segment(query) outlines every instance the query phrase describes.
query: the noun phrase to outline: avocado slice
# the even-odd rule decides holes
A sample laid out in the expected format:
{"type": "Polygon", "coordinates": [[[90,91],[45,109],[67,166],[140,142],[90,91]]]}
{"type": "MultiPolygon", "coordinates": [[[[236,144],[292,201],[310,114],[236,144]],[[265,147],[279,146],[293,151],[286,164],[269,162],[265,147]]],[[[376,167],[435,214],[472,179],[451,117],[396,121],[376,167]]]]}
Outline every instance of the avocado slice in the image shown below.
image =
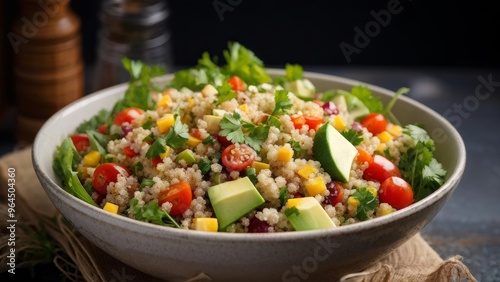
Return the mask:
{"type": "Polygon", "coordinates": [[[224,229],[234,222],[265,202],[264,198],[259,193],[248,177],[240,178],[239,179],[219,184],[208,188],[208,195],[218,221],[220,229],[224,229]]]}
{"type": "Polygon", "coordinates": [[[319,203],[314,197],[304,197],[302,198],[295,198],[287,200],[287,207],[284,213],[291,224],[297,231],[309,230],[324,229],[336,227],[335,223],[331,219],[323,208],[319,203]]]}
{"type": "Polygon", "coordinates": [[[288,82],[285,83],[285,89],[286,89],[292,92],[298,97],[304,100],[312,100],[316,91],[315,87],[310,80],[306,79],[299,79],[294,81],[288,82]]]}
{"type": "Polygon", "coordinates": [[[182,152],[178,154],[175,160],[175,161],[180,162],[178,161],[183,160],[187,163],[185,164],[191,165],[195,163],[196,161],[195,157],[192,151],[188,149],[186,149],[182,151],[182,152]]]}
{"type": "Polygon", "coordinates": [[[326,123],[318,129],[314,138],[313,151],[314,158],[321,163],[322,166],[325,171],[330,174],[331,178],[342,182],[347,182],[349,178],[350,170],[354,159],[357,154],[357,149],[330,124],[326,123]]]}
{"type": "Polygon", "coordinates": [[[370,111],[366,105],[358,98],[352,94],[344,90],[339,89],[334,97],[333,101],[335,104],[340,103],[342,101],[338,101],[339,97],[344,97],[347,108],[348,111],[350,116],[352,116],[354,120],[357,120],[362,118],[370,113],[370,111]]]}

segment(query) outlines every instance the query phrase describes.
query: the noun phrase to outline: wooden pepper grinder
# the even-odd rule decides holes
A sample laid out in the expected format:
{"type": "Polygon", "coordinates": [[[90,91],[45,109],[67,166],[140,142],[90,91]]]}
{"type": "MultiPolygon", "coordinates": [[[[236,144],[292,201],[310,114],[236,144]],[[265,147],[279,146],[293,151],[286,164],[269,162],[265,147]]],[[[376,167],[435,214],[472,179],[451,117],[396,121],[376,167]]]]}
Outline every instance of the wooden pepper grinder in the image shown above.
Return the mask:
{"type": "Polygon", "coordinates": [[[83,96],[84,92],[83,67],[81,52],[80,22],[76,15],[69,9],[69,0],[19,0],[21,16],[13,23],[11,36],[18,40],[13,44],[14,54],[14,70],[16,102],[18,113],[17,117],[16,134],[19,141],[31,143],[39,129],[47,118],[66,105],[83,96]]]}

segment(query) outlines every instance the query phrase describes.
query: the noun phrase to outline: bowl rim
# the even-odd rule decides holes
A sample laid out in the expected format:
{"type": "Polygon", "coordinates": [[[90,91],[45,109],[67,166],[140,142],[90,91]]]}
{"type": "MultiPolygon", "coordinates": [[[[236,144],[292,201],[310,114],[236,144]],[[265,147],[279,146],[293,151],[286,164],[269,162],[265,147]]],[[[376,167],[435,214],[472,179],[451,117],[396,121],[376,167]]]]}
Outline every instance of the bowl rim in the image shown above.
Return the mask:
{"type": "MultiPolygon", "coordinates": [[[[162,226],[137,220],[121,215],[109,213],[98,207],[93,206],[75,197],[66,191],[47,175],[45,171],[40,165],[39,157],[37,153],[40,149],[43,137],[50,129],[53,123],[58,119],[69,114],[76,107],[82,107],[93,101],[102,99],[103,95],[116,95],[116,91],[124,91],[129,83],[125,82],[93,93],[69,104],[49,118],[39,131],[34,141],[32,149],[32,160],[34,169],[40,181],[45,180],[46,185],[42,185],[48,194],[49,189],[63,201],[74,208],[113,226],[142,234],[146,233],[152,236],[188,239],[193,240],[233,242],[247,242],[251,240],[257,242],[269,241],[274,242],[305,240],[339,236],[367,230],[401,220],[434,204],[447,195],[452,193],[458,184],[465,168],[466,158],[465,146],[462,138],[456,129],[443,117],[432,109],[419,102],[404,96],[398,98],[425,112],[446,126],[448,132],[458,145],[459,157],[455,169],[441,187],[425,198],[407,207],[385,216],[334,228],[318,230],[269,233],[240,233],[210,232],[187,230],[162,226]]],[[[303,72],[306,78],[332,81],[349,86],[364,85],[375,91],[391,97],[395,92],[382,87],[356,80],[335,75],[313,72],[303,72]]],[[[268,74],[273,75],[281,75],[285,73],[283,69],[268,68],[268,74]]],[[[167,81],[173,78],[173,73],[156,78],[159,81],[167,81]]]]}

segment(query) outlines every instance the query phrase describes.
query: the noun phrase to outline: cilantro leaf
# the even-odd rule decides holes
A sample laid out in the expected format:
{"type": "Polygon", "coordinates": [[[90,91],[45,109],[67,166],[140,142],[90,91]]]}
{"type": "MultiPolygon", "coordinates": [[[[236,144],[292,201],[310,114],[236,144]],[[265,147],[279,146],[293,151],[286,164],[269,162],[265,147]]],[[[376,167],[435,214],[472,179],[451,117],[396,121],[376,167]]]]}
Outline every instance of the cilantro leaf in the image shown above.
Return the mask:
{"type": "Polygon", "coordinates": [[[150,201],[149,203],[142,206],[138,204],[139,200],[137,198],[133,198],[130,202],[129,214],[130,212],[135,219],[156,224],[161,225],[180,228],[179,224],[165,211],[161,210],[157,202],[155,201],[150,201]]]}
{"type": "Polygon", "coordinates": [[[221,130],[218,135],[224,136],[233,143],[243,143],[245,139],[244,134],[242,130],[242,124],[240,118],[240,114],[234,110],[233,115],[226,113],[220,122],[221,130]]]}
{"type": "Polygon", "coordinates": [[[236,97],[236,91],[234,91],[232,85],[225,81],[221,86],[217,87],[217,92],[218,90],[217,96],[217,100],[215,104],[218,105],[226,101],[229,101],[236,97]]]}
{"type": "Polygon", "coordinates": [[[363,137],[361,132],[351,129],[347,130],[345,130],[341,132],[340,132],[343,137],[348,140],[351,144],[355,146],[360,144],[363,140],[363,137]]]}
{"type": "Polygon", "coordinates": [[[297,141],[293,139],[291,139],[288,143],[290,144],[296,158],[301,158],[305,155],[306,151],[302,148],[300,142],[297,141]]]}
{"type": "Polygon", "coordinates": [[[254,125],[250,123],[244,122],[243,127],[245,128],[248,135],[246,136],[245,137],[245,143],[257,151],[260,151],[260,147],[263,142],[267,139],[269,133],[270,127],[269,125],[265,124],[261,124],[257,126],[254,125]]]}
{"type": "Polygon", "coordinates": [[[291,109],[293,105],[291,100],[289,97],[289,92],[286,90],[276,90],[275,95],[275,107],[271,115],[275,116],[278,115],[286,113],[287,111],[291,109]]]}
{"type": "Polygon", "coordinates": [[[223,51],[223,55],[227,64],[223,68],[224,73],[230,76],[236,75],[249,85],[257,85],[271,81],[270,77],[265,70],[263,62],[251,51],[240,44],[235,42],[233,43],[229,42],[228,45],[228,49],[223,51]]]}
{"type": "Polygon", "coordinates": [[[285,77],[287,81],[293,81],[298,80],[303,78],[303,69],[301,65],[295,64],[286,64],[285,69],[286,72],[285,77]]]}
{"type": "Polygon", "coordinates": [[[356,214],[355,216],[358,220],[363,221],[368,219],[370,213],[373,213],[376,208],[377,208],[379,203],[378,198],[365,187],[361,188],[356,188],[356,190],[352,196],[357,199],[360,203],[356,208],[356,214]]]}
{"type": "Polygon", "coordinates": [[[279,198],[281,206],[284,206],[287,202],[289,198],[289,194],[286,186],[282,186],[280,189],[279,198]]]}
{"type": "Polygon", "coordinates": [[[150,147],[146,153],[146,158],[151,159],[155,158],[156,157],[165,152],[166,152],[166,147],[165,149],[166,143],[166,142],[164,138],[158,138],[152,143],[150,147]]]}
{"type": "Polygon", "coordinates": [[[172,148],[177,149],[183,146],[190,137],[188,130],[188,126],[180,121],[180,117],[177,116],[173,125],[168,132],[166,136],[158,138],[155,140],[146,153],[147,158],[151,159],[156,157],[162,153],[166,152],[165,146],[167,145],[172,148]]]}
{"type": "Polygon", "coordinates": [[[110,116],[110,111],[106,110],[107,109],[102,109],[94,116],[88,120],[85,121],[79,125],[76,131],[79,133],[84,133],[88,130],[94,130],[98,129],[101,125],[106,124],[110,116]]]}
{"type": "Polygon", "coordinates": [[[368,87],[361,85],[360,85],[353,87],[351,90],[351,94],[352,94],[363,102],[364,105],[373,113],[373,112],[382,113],[384,109],[382,101],[377,97],[373,96],[371,91],[368,87]]]}

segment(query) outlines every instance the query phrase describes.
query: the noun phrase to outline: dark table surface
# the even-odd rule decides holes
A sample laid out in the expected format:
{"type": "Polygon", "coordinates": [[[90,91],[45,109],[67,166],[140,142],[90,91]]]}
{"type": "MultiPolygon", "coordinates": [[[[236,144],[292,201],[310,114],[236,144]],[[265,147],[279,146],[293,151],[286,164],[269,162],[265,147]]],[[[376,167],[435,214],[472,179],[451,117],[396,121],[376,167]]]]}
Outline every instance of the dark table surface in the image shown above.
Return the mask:
{"type": "MultiPolygon", "coordinates": [[[[306,66],[304,70],[338,75],[366,82],[394,90],[404,86],[412,89],[409,96],[440,113],[456,126],[465,142],[467,153],[467,163],[464,175],[457,189],[441,211],[422,231],[423,236],[442,258],[457,255],[463,256],[463,261],[479,281],[500,281],[500,161],[500,89],[500,71],[492,69],[406,68],[362,67],[322,67],[306,66]]],[[[13,138],[1,138],[0,143],[0,153],[4,154],[14,148],[13,138]]],[[[1,129],[3,137],[11,134],[12,126],[1,129]]],[[[92,77],[87,75],[87,82],[92,77]]]]}

